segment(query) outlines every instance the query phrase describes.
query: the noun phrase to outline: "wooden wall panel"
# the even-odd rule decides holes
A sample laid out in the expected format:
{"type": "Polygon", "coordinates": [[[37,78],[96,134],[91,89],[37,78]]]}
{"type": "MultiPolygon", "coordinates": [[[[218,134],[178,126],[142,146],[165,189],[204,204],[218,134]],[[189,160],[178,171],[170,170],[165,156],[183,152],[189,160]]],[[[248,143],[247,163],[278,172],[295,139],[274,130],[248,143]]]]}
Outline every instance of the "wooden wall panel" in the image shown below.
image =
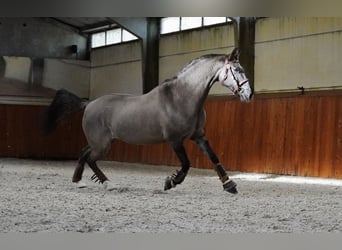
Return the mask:
{"type": "MultiPolygon", "coordinates": [[[[230,97],[209,98],[206,103],[207,123],[205,128],[210,144],[227,170],[307,176],[314,176],[342,178],[342,91],[324,91],[315,93],[309,92],[302,96],[297,93],[282,95],[257,95],[253,101],[247,104],[230,97]]],[[[81,148],[87,144],[81,128],[82,113],[78,113],[61,122],[56,131],[46,137],[41,134],[39,122],[43,111],[46,107],[34,106],[8,105],[0,105],[0,157],[21,157],[41,159],[77,159],[81,148]]],[[[115,142],[112,147],[106,159],[119,161],[171,165],[179,165],[178,160],[168,144],[146,145],[129,145],[123,142],[115,142]]],[[[199,168],[212,168],[211,164],[194,143],[189,141],[185,144],[192,166],[199,168]]]]}
{"type": "Polygon", "coordinates": [[[340,178],[342,175],[342,98],[337,96],[337,100],[335,105],[336,109],[336,114],[335,112],[336,119],[334,131],[335,131],[335,137],[333,145],[335,145],[333,155],[332,172],[332,176],[335,176],[340,178]]]}
{"type": "Polygon", "coordinates": [[[7,153],[7,129],[6,114],[7,110],[5,105],[0,105],[0,151],[1,155],[6,155],[7,153]]]}
{"type": "Polygon", "coordinates": [[[62,121],[59,125],[57,130],[47,136],[43,136],[41,129],[41,118],[45,107],[35,106],[11,105],[0,105],[0,156],[5,157],[33,158],[40,159],[45,159],[49,158],[54,159],[73,159],[77,158],[81,147],[87,145],[83,134],[81,130],[81,119],[82,115],[80,112],[67,121],[62,121]]]}

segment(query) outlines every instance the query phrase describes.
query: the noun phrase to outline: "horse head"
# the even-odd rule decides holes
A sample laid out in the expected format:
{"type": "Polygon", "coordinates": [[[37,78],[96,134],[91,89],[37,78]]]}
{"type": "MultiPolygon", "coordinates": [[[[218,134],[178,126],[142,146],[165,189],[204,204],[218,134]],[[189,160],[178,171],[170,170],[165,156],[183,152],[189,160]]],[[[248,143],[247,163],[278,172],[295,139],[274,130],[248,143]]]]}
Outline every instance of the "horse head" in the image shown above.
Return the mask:
{"type": "Polygon", "coordinates": [[[253,95],[253,91],[251,87],[248,79],[245,74],[243,67],[239,64],[239,51],[236,47],[231,54],[227,58],[223,67],[219,73],[218,79],[222,85],[230,89],[235,95],[239,96],[240,100],[246,102],[250,101],[253,95]]]}

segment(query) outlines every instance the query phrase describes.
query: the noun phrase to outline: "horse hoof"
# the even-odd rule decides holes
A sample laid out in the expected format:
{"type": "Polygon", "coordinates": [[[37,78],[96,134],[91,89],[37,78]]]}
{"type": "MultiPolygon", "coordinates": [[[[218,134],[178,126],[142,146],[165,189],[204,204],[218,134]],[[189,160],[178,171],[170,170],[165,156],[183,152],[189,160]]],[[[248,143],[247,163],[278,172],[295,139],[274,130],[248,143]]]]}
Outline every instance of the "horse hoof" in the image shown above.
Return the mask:
{"type": "Polygon", "coordinates": [[[115,188],[115,187],[112,183],[108,181],[104,181],[103,183],[105,190],[110,191],[114,190],[115,188]]]}
{"type": "Polygon", "coordinates": [[[78,188],[85,188],[87,186],[86,183],[82,182],[83,181],[80,181],[76,182],[77,189],[78,188]]]}
{"type": "Polygon", "coordinates": [[[168,176],[165,181],[164,187],[164,191],[168,190],[174,187],[174,186],[171,176],[168,176]]]}
{"type": "Polygon", "coordinates": [[[224,190],[228,192],[233,194],[237,194],[238,192],[236,187],[237,185],[234,181],[230,180],[227,180],[223,185],[224,190]]]}
{"type": "Polygon", "coordinates": [[[230,193],[235,194],[239,193],[238,192],[236,187],[234,187],[228,190],[225,191],[228,191],[230,193]]]}

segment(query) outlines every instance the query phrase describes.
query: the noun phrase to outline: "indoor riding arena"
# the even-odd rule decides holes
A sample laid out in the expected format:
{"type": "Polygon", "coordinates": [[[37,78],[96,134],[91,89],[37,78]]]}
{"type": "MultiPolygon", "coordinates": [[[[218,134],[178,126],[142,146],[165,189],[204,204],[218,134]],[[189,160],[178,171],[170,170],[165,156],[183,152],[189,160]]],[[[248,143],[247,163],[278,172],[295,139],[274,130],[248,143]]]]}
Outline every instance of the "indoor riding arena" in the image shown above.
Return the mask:
{"type": "Polygon", "coordinates": [[[342,73],[341,69],[342,47],[342,18],[322,17],[133,17],[86,17],[64,18],[58,17],[24,18],[0,18],[0,233],[72,232],[81,233],[105,232],[126,233],[144,232],[153,233],[283,233],[342,232],[342,73]]]}

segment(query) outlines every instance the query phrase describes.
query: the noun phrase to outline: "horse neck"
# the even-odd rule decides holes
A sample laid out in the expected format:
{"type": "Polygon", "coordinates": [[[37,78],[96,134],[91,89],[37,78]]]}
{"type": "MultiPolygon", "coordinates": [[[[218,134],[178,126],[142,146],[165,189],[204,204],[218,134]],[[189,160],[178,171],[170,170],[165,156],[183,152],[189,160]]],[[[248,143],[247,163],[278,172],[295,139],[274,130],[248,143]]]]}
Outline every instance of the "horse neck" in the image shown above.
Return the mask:
{"type": "Polygon", "coordinates": [[[202,110],[205,100],[207,97],[217,72],[222,67],[224,63],[217,60],[213,60],[211,61],[202,63],[194,66],[195,68],[187,71],[176,78],[177,83],[173,85],[174,89],[174,93],[180,98],[183,99],[181,103],[185,103],[188,104],[190,110],[194,108],[194,112],[202,110]]]}

